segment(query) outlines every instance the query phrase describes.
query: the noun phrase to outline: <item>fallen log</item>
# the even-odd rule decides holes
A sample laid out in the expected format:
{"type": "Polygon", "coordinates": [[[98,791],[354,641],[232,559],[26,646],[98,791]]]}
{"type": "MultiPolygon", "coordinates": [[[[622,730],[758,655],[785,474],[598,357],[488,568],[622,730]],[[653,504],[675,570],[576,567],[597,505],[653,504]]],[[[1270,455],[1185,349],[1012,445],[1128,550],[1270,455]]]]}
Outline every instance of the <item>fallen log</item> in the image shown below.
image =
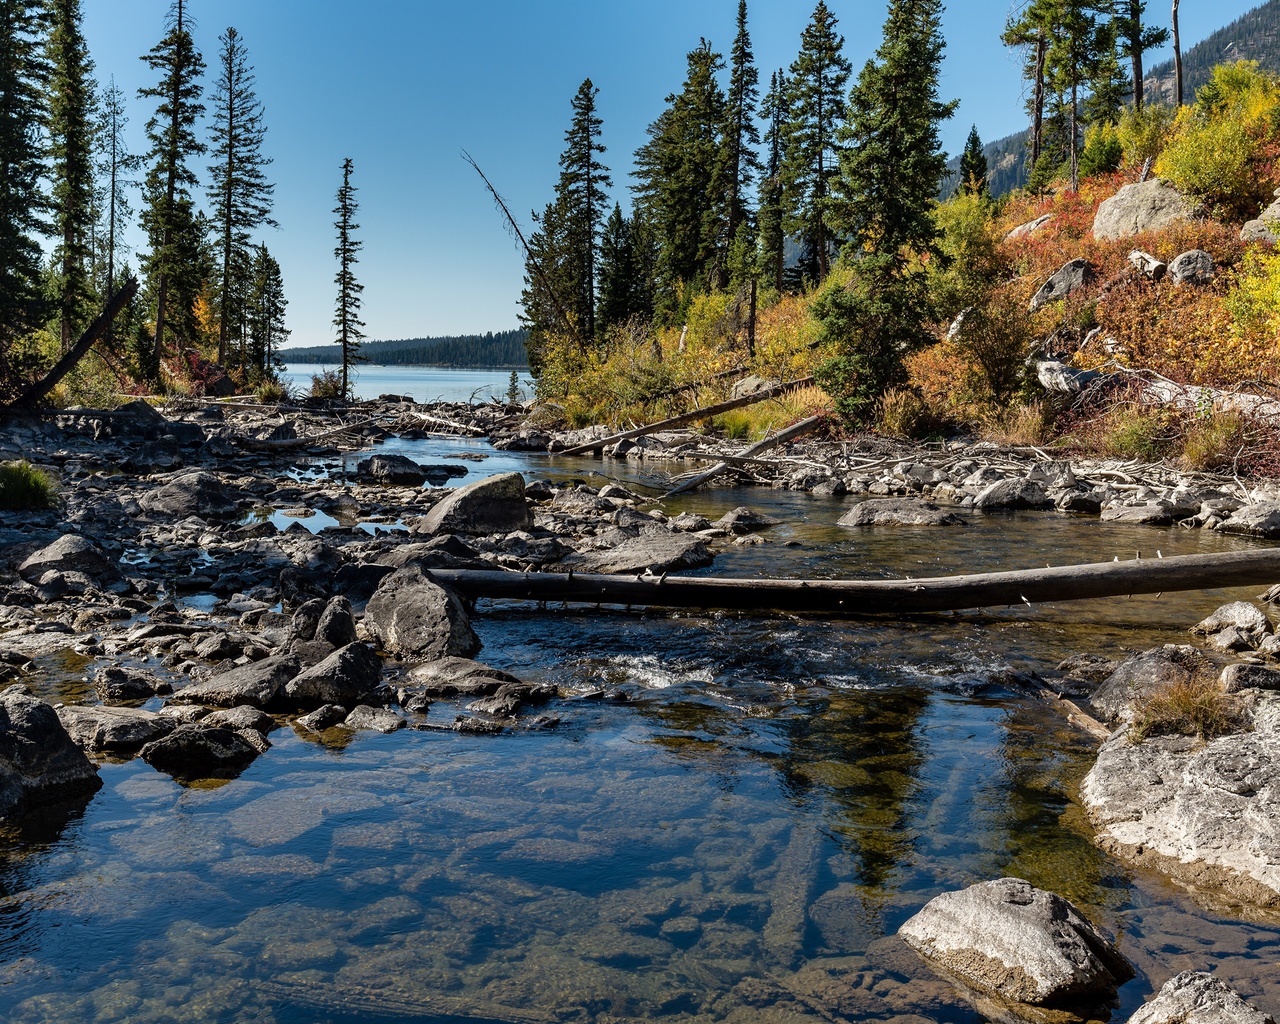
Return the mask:
{"type": "Polygon", "coordinates": [[[731,399],[711,406],[609,436],[570,448],[557,454],[564,455],[574,455],[587,453],[621,441],[676,427],[765,401],[801,387],[812,385],[815,381],[811,376],[773,386],[736,399],[731,399]]]}
{"type": "MultiPolygon", "coordinates": [[[[821,415],[804,419],[781,431],[772,437],[763,440],[745,450],[739,458],[749,458],[785,443],[814,429],[825,419],[821,415]]],[[[731,467],[728,461],[720,461],[709,469],[698,474],[672,488],[662,497],[667,498],[692,490],[717,477],[731,467]]]]}
{"type": "Polygon", "coordinates": [[[1250,550],[955,576],[896,580],[801,580],[658,576],[626,576],[431,569],[432,576],[469,598],[493,598],[648,606],[790,612],[850,616],[934,612],[1264,584],[1280,579],[1280,547],[1250,550]]]}
{"type": "Polygon", "coordinates": [[[362,422],[350,424],[303,437],[291,438],[254,438],[238,434],[230,435],[230,441],[249,450],[272,451],[305,448],[325,439],[360,430],[374,423],[373,418],[362,422]]]}

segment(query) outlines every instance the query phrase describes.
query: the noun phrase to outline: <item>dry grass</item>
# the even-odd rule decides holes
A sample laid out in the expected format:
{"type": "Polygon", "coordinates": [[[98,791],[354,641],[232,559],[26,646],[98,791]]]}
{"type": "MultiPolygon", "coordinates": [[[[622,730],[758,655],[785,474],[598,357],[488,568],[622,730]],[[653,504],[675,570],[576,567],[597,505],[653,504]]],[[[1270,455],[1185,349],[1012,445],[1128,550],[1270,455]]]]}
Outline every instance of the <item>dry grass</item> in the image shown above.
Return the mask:
{"type": "Polygon", "coordinates": [[[1129,735],[1132,742],[1137,743],[1155,735],[1187,735],[1205,740],[1246,730],[1247,717],[1240,699],[1223,691],[1217,679],[1195,677],[1190,680],[1174,683],[1153,692],[1135,702],[1133,720],[1129,735]]]}

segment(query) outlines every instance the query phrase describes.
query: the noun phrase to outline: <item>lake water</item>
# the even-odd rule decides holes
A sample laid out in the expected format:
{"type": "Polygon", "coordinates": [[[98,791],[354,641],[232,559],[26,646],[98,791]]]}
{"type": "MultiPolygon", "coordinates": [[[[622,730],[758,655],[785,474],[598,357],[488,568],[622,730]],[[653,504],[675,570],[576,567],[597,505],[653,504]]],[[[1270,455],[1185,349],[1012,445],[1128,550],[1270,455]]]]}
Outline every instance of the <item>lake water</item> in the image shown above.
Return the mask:
{"type": "MultiPolygon", "coordinates": [[[[1185,629],[1226,599],[1252,598],[1253,590],[1085,602],[878,621],[481,604],[475,619],[485,661],[532,681],[554,682],[566,696],[543,710],[562,719],[558,729],[491,736],[419,731],[345,736],[326,743],[286,725],[272,734],[273,748],[229,784],[184,788],[140,761],[102,765],[103,788],[90,802],[0,828],[0,1021],[344,1023],[407,1022],[872,1022],[975,1024],[982,1019],[895,937],[899,925],[936,893],[1011,874],[1066,895],[1119,940],[1140,974],[1120,991],[1120,1021],[1176,971],[1207,968],[1273,1014],[1280,1010],[1280,923],[1247,921],[1095,848],[1074,790],[1091,763],[1093,743],[1034,695],[1000,679],[1010,670],[1050,674],[1058,660],[1082,650],[1112,656],[1186,638],[1185,629]]],[[[719,575],[872,576],[892,577],[1219,550],[1248,542],[1204,531],[1118,527],[1049,513],[975,517],[962,529],[849,531],[834,525],[849,501],[758,488],[695,493],[668,505],[716,517],[744,503],[783,520],[763,546],[730,548],[710,571],[719,575]]],[[[532,475],[659,484],[633,463],[493,453],[481,442],[433,439],[387,445],[426,462],[466,454],[469,477],[514,467],[532,475]]],[[[48,698],[84,699],[84,663],[43,663],[48,698]]],[[[442,700],[424,720],[446,725],[461,708],[442,700]]]]}
{"type": "MultiPolygon", "coordinates": [[[[495,399],[504,400],[510,383],[510,370],[486,369],[464,369],[424,366],[385,366],[359,363],[354,372],[353,393],[357,400],[372,400],[383,394],[409,395],[417,402],[483,402],[495,399]]],[[[293,393],[304,395],[309,393],[312,377],[326,370],[340,370],[340,366],[294,363],[286,366],[280,375],[293,393]]],[[[527,369],[518,374],[524,400],[532,397],[532,383],[527,369]]]]}

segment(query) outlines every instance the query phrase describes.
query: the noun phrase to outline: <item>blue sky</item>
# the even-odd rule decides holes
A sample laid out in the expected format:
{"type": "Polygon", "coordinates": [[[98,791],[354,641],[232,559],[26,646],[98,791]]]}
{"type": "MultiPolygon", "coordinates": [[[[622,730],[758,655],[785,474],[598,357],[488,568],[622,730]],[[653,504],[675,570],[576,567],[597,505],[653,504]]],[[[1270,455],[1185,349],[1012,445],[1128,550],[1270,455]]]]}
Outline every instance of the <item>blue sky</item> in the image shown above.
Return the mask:
{"type": "MultiPolygon", "coordinates": [[[[527,230],[530,212],[550,199],[573,94],[585,77],[595,82],[616,195],[626,209],[631,155],[683,76],[686,54],[704,36],[725,53],[733,42],[735,0],[226,0],[188,0],[196,39],[210,69],[205,88],[208,99],[222,31],[233,25],[245,39],[266,113],[279,228],[263,235],[284,273],[293,346],[332,341],[334,202],[343,158],[354,159],[364,251],[356,274],[365,287],[363,313],[370,339],[480,332],[516,326],[523,261],[477,176],[459,157],[464,148],[476,158],[527,230]]],[[[957,115],[944,129],[944,147],[954,155],[974,122],[985,140],[1017,130],[1024,120],[1017,60],[997,39],[1009,9],[1008,0],[952,0],[943,17],[948,45],[942,80],[943,99],[960,99],[957,115]]],[[[127,95],[133,149],[143,149],[142,129],[151,112],[135,92],[152,81],[139,57],[162,37],[169,0],[84,0],[85,30],[100,82],[112,76],[127,95]]],[[[790,65],[816,0],[752,0],[748,22],[763,85],[772,69],[790,65]]],[[[829,0],[856,72],[875,51],[886,9],[885,0],[829,0]]],[[[1185,47],[1257,5],[1251,0],[1185,4],[1180,12],[1185,47]]],[[[1153,0],[1152,20],[1168,20],[1168,3],[1153,0]]]]}

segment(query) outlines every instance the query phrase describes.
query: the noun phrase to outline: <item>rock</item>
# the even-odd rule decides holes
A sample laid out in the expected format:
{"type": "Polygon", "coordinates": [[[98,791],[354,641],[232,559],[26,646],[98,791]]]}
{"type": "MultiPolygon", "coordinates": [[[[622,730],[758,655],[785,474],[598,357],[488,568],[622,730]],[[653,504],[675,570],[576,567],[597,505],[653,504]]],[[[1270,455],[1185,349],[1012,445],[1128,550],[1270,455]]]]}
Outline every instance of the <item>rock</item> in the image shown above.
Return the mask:
{"type": "Polygon", "coordinates": [[[711,525],[739,535],[758,531],[780,524],[780,520],[745,507],[738,507],[722,517],[711,525]]]}
{"type": "Polygon", "coordinates": [[[955,512],[942,510],[939,506],[920,499],[910,498],[886,498],[862,501],[838,520],[838,525],[854,527],[890,525],[925,525],[932,526],[965,525],[966,521],[955,512]]]}
{"type": "Polygon", "coordinates": [[[169,685],[144,670],[112,665],[100,668],[95,671],[92,681],[93,688],[100,701],[104,704],[110,705],[148,700],[159,692],[166,692],[170,689],[169,685]]]}
{"type": "Polygon", "coordinates": [[[1135,975],[1131,966],[1097,930],[1067,900],[1015,878],[1002,878],[936,897],[900,928],[899,935],[923,957],[976,989],[1019,1003],[1062,1005],[1077,1001],[1111,997],[1119,985],[1135,975]]]}
{"type": "Polygon", "coordinates": [[[1150,502],[1139,505],[1124,505],[1101,510],[1101,521],[1108,522],[1135,525],[1162,526],[1172,525],[1174,516],[1168,507],[1158,502],[1150,502]]]}
{"type": "Polygon", "coordinates": [[[470,659],[457,657],[448,657],[418,665],[410,671],[409,678],[419,687],[422,694],[429,697],[482,696],[494,694],[505,685],[520,684],[520,680],[514,676],[470,659]]]}
{"type": "Polygon", "coordinates": [[[533,527],[533,518],[526,499],[523,476],[513,472],[490,477],[457,489],[431,508],[423,522],[423,532],[480,534],[507,533],[533,527]]]}
{"type": "Polygon", "coordinates": [[[1277,233],[1280,229],[1280,198],[1261,212],[1258,218],[1245,223],[1241,231],[1240,238],[1245,241],[1257,241],[1269,244],[1275,244],[1277,240],[1277,233]]]}
{"type": "Polygon", "coordinates": [[[354,730],[371,730],[383,733],[390,733],[406,727],[405,720],[391,711],[384,708],[377,708],[366,705],[357,705],[342,723],[348,728],[354,730]]]}
{"type": "Polygon", "coordinates": [[[233,708],[243,704],[263,709],[275,700],[286,683],[298,674],[300,663],[294,656],[283,655],[240,666],[210,679],[194,683],[179,690],[174,695],[174,700],[183,703],[195,703],[224,708],[233,708]]]}
{"type": "Polygon", "coordinates": [[[1246,689],[1255,689],[1280,691],[1280,670],[1253,664],[1238,663],[1225,666],[1219,679],[1224,692],[1233,693],[1246,689]]]}
{"type": "Polygon", "coordinates": [[[1129,1019],[1128,1024],[1276,1024],[1273,1017],[1256,1009],[1225,984],[1204,972],[1184,971],[1167,981],[1157,995],[1136,1011],[1129,1019]]]}
{"type": "Polygon", "coordinates": [[[360,461],[357,466],[357,477],[362,480],[383,485],[421,487],[427,480],[428,475],[421,465],[406,456],[380,454],[360,461]]]}
{"type": "Polygon", "coordinates": [[[382,662],[367,644],[355,642],[343,647],[312,667],[303,671],[285,684],[282,693],[287,700],[300,707],[317,707],[326,704],[351,705],[363,695],[377,686],[381,678],[382,662]]]}
{"type": "Polygon", "coordinates": [[[1194,249],[1182,253],[1173,260],[1169,267],[1170,276],[1175,284],[1204,285],[1210,283],[1215,275],[1215,262],[1211,254],[1201,249],[1194,249]]]}
{"type": "Polygon", "coordinates": [[[297,719],[297,724],[315,733],[319,733],[344,722],[347,716],[347,710],[339,705],[328,704],[323,706],[308,714],[297,719]]]}
{"type": "Polygon", "coordinates": [[[137,501],[143,510],[153,515],[178,520],[194,516],[206,519],[228,518],[237,514],[239,509],[237,500],[222,484],[218,477],[206,471],[194,471],[177,477],[158,489],[145,494],[137,501]]]}
{"type": "Polygon", "coordinates": [[[87,753],[128,753],[136,751],[146,744],[171,732],[179,723],[172,718],[139,709],[64,705],[56,709],[57,716],[72,739],[87,753]]]}
{"type": "MultiPolygon", "coordinates": [[[[685,512],[669,520],[669,525],[683,532],[695,533],[711,529],[711,522],[703,516],[693,513],[685,512]]],[[[1280,589],[1278,589],[1277,600],[1280,601],[1280,589]]]]}
{"type": "Polygon", "coordinates": [[[1007,478],[991,484],[982,489],[974,499],[974,507],[984,510],[1004,510],[1037,509],[1052,507],[1053,503],[1040,485],[1030,479],[1022,478],[1007,478]]]}
{"type": "Polygon", "coordinates": [[[1065,659],[1056,666],[1056,670],[1068,678],[1095,684],[1105,681],[1118,667],[1117,663],[1107,658],[1091,654],[1078,654],[1065,659]]]}
{"type": "Polygon", "coordinates": [[[1093,235],[1100,240],[1114,240],[1164,228],[1196,219],[1200,212],[1195,204],[1162,179],[1153,178],[1146,181],[1125,185],[1114,196],[1100,203],[1093,225],[1093,235]]]}
{"type": "Polygon", "coordinates": [[[65,534],[57,540],[26,558],[18,568],[19,574],[28,581],[35,581],[51,570],[63,573],[77,572],[96,580],[112,581],[120,577],[119,566],[98,547],[86,538],[77,534],[65,534]]]}
{"type": "Polygon", "coordinates": [[[52,706],[25,692],[21,686],[11,686],[0,693],[0,819],[15,817],[39,805],[91,794],[101,786],[98,770],[68,733],[52,706]]]}
{"type": "Polygon", "coordinates": [[[318,597],[305,602],[296,609],[290,621],[290,640],[307,642],[314,640],[319,621],[327,606],[326,602],[318,597]]]}
{"type": "Polygon", "coordinates": [[[1244,601],[1238,601],[1219,607],[1209,616],[1191,628],[1190,632],[1203,635],[1217,634],[1229,628],[1236,628],[1243,634],[1253,638],[1252,646],[1256,646],[1263,636],[1272,632],[1271,624],[1265,613],[1254,605],[1244,601]]]}
{"type": "Polygon", "coordinates": [[[391,654],[410,659],[435,659],[450,655],[469,657],[479,651],[481,644],[470,624],[466,609],[456,595],[429,580],[419,568],[411,566],[397,571],[384,579],[368,603],[363,620],[364,631],[391,654]]]}
{"type": "Polygon", "coordinates": [[[336,596],[330,600],[319,617],[313,636],[314,641],[326,643],[336,648],[343,647],[356,641],[357,637],[356,625],[350,601],[345,596],[336,596]]]}
{"type": "Polygon", "coordinates": [[[699,568],[712,564],[714,556],[703,542],[687,534],[659,530],[626,539],[608,550],[579,552],[569,556],[549,567],[552,571],[600,574],[660,574],[681,569],[699,568]]]}
{"type": "Polygon", "coordinates": [[[394,571],[393,567],[369,563],[342,565],[332,578],[332,590],[358,602],[366,601],[375,591],[384,578],[394,571]]]}
{"type": "Polygon", "coordinates": [[[736,382],[731,389],[730,398],[735,399],[742,398],[763,390],[771,386],[769,382],[755,375],[750,375],[736,382]]]}
{"type": "Polygon", "coordinates": [[[1112,722],[1126,720],[1132,715],[1132,702],[1157,690],[1179,683],[1189,682],[1198,673],[1205,671],[1209,664],[1203,655],[1191,647],[1180,645],[1167,645],[1126,658],[1101,685],[1090,700],[1094,707],[1103,717],[1112,722]]]}
{"type": "Polygon", "coordinates": [[[140,757],[153,767],[181,781],[190,781],[207,778],[235,778],[260,754],[259,746],[241,733],[228,728],[207,726],[202,722],[180,725],[167,735],[142,747],[140,757]]]}
{"type": "Polygon", "coordinates": [[[1231,900],[1275,910],[1280,903],[1280,692],[1254,691],[1244,703],[1252,708],[1252,731],[1238,732],[1201,743],[1184,736],[1159,736],[1134,744],[1125,729],[1116,732],[1099,750],[1097,762],[1081,784],[1081,799],[1100,833],[1098,842],[1110,851],[1166,873],[1199,890],[1224,892],[1231,900]]]}
{"type": "Polygon", "coordinates": [[[1280,538],[1280,501],[1263,501],[1246,505],[1233,512],[1231,516],[1218,526],[1218,531],[1272,539],[1280,538]]]}
{"type": "Polygon", "coordinates": [[[228,728],[239,732],[248,730],[265,735],[278,727],[274,718],[257,708],[247,705],[242,705],[231,709],[215,711],[199,720],[206,725],[228,728]]]}
{"type": "Polygon", "coordinates": [[[1046,305],[1065,299],[1068,295],[1082,288],[1092,276],[1092,269],[1086,259],[1078,258],[1068,262],[1046,281],[1030,300],[1030,311],[1034,312],[1046,305]]]}
{"type": "Polygon", "coordinates": [[[1053,219],[1052,214],[1045,214],[1035,219],[1017,226],[1008,232],[1005,237],[1006,241],[1013,240],[1029,236],[1036,233],[1053,219]]]}

